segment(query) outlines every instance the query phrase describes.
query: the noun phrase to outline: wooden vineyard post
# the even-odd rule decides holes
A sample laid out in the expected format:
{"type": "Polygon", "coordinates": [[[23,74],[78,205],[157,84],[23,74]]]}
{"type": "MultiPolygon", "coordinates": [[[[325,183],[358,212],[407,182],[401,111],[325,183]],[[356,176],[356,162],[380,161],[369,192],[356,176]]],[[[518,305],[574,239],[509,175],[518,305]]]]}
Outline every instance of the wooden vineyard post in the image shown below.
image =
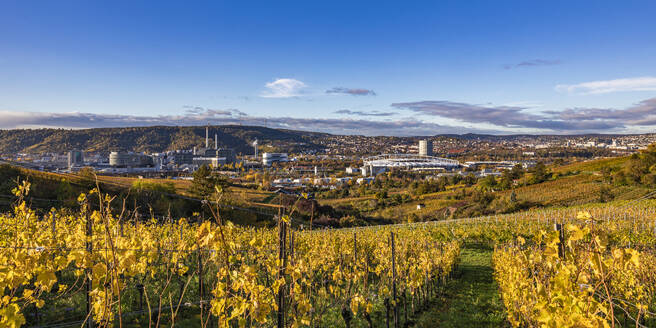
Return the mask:
{"type": "Polygon", "coordinates": [[[395,248],[394,233],[390,232],[391,253],[392,259],[391,257],[392,263],[392,288],[393,296],[393,313],[394,327],[397,328],[399,327],[398,308],[397,303],[397,293],[396,278],[395,255],[395,248]]]}
{"type": "Polygon", "coordinates": [[[390,328],[390,300],[388,296],[387,298],[385,298],[384,302],[386,310],[386,328],[390,328]]]}
{"type": "Polygon", "coordinates": [[[86,250],[88,262],[86,264],[87,267],[85,271],[86,281],[85,285],[86,287],[86,306],[87,316],[86,327],[89,328],[95,327],[94,326],[91,302],[92,303],[91,297],[92,285],[92,267],[91,263],[93,248],[92,240],[93,234],[93,224],[92,219],[89,214],[87,209],[85,209],[86,229],[85,233],[86,239],[86,250]]]}
{"type": "Polygon", "coordinates": [[[199,296],[200,302],[199,300],[200,313],[201,327],[203,322],[204,294],[203,289],[204,291],[203,280],[203,270],[202,255],[202,251],[200,247],[199,246],[198,255],[198,279],[199,283],[198,285],[199,291],[199,296]]]}
{"type": "Polygon", "coordinates": [[[289,238],[289,250],[291,265],[294,265],[295,261],[294,262],[295,250],[294,251],[295,243],[295,234],[293,228],[294,227],[292,227],[289,232],[290,237],[289,238]]]}
{"type": "MultiPolygon", "coordinates": [[[[280,264],[278,274],[278,279],[284,278],[284,274],[286,263],[286,256],[285,251],[286,243],[286,224],[282,218],[282,216],[278,216],[278,227],[279,233],[278,237],[279,241],[279,248],[278,257],[280,264]]],[[[277,325],[278,328],[285,328],[285,297],[284,293],[285,289],[285,285],[284,284],[279,288],[277,296],[278,302],[277,325]]]]}
{"type": "Polygon", "coordinates": [[[314,209],[314,201],[313,199],[311,204],[312,208],[311,210],[310,225],[310,231],[312,231],[313,225],[314,209]]]}
{"type": "MultiPolygon", "coordinates": [[[[407,291],[405,287],[404,286],[403,293],[403,301],[404,319],[405,324],[406,326],[408,321],[408,317],[407,298],[407,291]]],[[[407,287],[407,284],[406,285],[407,287]]]]}
{"type": "Polygon", "coordinates": [[[564,258],[565,254],[565,245],[564,234],[563,225],[555,222],[554,226],[554,230],[558,232],[559,240],[559,246],[558,250],[560,258],[564,258]]]}
{"type": "Polygon", "coordinates": [[[357,234],[355,231],[353,237],[354,256],[354,266],[358,267],[357,266],[357,234]]]}

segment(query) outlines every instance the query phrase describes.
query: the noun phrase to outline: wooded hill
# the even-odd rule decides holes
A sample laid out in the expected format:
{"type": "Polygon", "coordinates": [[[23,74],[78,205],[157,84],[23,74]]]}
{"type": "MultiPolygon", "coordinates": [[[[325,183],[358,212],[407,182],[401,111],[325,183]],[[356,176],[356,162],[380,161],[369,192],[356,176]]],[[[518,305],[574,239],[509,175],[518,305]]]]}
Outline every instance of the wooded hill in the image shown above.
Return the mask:
{"type": "MultiPolygon", "coordinates": [[[[191,149],[195,147],[205,147],[205,126],[187,126],[183,127],[161,126],[152,127],[102,128],[73,130],[65,129],[26,129],[0,130],[0,153],[8,154],[19,153],[48,153],[53,152],[60,153],[73,149],[77,149],[93,153],[107,153],[113,151],[157,152],[180,149],[191,149]]],[[[211,146],[214,146],[214,133],[218,134],[219,147],[229,147],[244,154],[253,154],[253,149],[251,144],[253,140],[258,139],[261,145],[270,145],[274,147],[283,147],[287,151],[299,151],[307,149],[316,149],[322,147],[312,142],[318,137],[327,135],[322,133],[277,129],[255,126],[247,126],[228,125],[224,126],[210,126],[211,146]]]]}

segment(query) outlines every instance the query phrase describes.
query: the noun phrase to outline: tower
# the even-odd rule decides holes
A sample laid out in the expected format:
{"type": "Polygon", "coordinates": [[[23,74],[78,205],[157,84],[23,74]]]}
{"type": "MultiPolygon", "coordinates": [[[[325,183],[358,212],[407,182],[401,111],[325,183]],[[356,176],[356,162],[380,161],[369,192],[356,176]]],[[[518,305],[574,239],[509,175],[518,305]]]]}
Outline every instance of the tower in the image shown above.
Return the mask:
{"type": "Polygon", "coordinates": [[[215,150],[218,150],[218,134],[215,134],[215,150]]]}
{"type": "Polygon", "coordinates": [[[258,141],[259,140],[255,139],[252,144],[254,148],[254,156],[257,160],[258,154],[258,141]]]}
{"type": "Polygon", "coordinates": [[[68,159],[68,167],[71,168],[76,165],[81,164],[83,164],[84,161],[83,156],[84,156],[82,151],[76,150],[72,150],[68,152],[67,161],[68,159]]]}
{"type": "Polygon", "coordinates": [[[433,148],[432,141],[428,139],[424,139],[426,140],[420,140],[419,143],[419,155],[422,156],[432,156],[433,154],[433,148]]]}
{"type": "Polygon", "coordinates": [[[206,127],[206,131],[205,148],[208,149],[209,147],[209,123],[206,127]]]}

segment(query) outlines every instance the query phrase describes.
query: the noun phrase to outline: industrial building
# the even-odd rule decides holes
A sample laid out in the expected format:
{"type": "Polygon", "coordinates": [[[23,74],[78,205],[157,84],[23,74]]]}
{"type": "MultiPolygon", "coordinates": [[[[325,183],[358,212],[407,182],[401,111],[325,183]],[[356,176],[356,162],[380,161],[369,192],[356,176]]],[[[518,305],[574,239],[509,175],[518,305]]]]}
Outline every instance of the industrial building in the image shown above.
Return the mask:
{"type": "Polygon", "coordinates": [[[216,156],[218,157],[225,158],[225,162],[229,164],[232,163],[236,162],[236,154],[234,150],[235,149],[227,148],[220,148],[216,150],[216,156]]]}
{"type": "Polygon", "coordinates": [[[193,164],[199,167],[204,165],[208,165],[214,168],[218,168],[222,165],[227,164],[226,159],[225,157],[218,157],[214,156],[216,157],[194,157],[193,160],[193,164]]]}
{"type": "Polygon", "coordinates": [[[193,164],[193,161],[194,155],[192,152],[184,151],[177,151],[169,155],[170,161],[172,164],[180,166],[181,165],[189,164],[193,164]]]}
{"type": "Polygon", "coordinates": [[[109,165],[115,167],[152,167],[154,163],[152,157],[142,153],[135,153],[127,152],[129,153],[117,152],[111,152],[109,156],[109,165]]]}
{"type": "Polygon", "coordinates": [[[422,156],[433,156],[433,145],[431,140],[427,139],[425,140],[420,140],[419,143],[419,155],[422,156]]]}
{"type": "Polygon", "coordinates": [[[218,134],[215,134],[214,143],[214,148],[209,148],[209,125],[206,129],[205,148],[198,149],[194,148],[194,156],[192,160],[193,164],[199,165],[211,165],[214,167],[218,167],[219,165],[228,164],[236,162],[236,154],[233,148],[218,148],[218,134]]]}
{"type": "Polygon", "coordinates": [[[81,165],[84,163],[84,156],[82,151],[76,150],[72,150],[68,152],[67,161],[69,169],[70,168],[81,165]]]}
{"type": "Polygon", "coordinates": [[[270,166],[274,163],[277,162],[288,162],[288,154],[286,153],[263,153],[262,158],[262,162],[264,166],[270,166]]]}

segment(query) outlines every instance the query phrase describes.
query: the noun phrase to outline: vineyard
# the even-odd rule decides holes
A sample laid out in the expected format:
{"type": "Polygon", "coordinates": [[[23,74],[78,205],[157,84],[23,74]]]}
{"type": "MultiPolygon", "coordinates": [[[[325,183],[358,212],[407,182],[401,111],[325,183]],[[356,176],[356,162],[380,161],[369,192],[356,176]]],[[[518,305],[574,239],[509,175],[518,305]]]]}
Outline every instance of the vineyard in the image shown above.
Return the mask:
{"type": "Polygon", "coordinates": [[[80,211],[72,214],[54,210],[44,217],[37,217],[20,198],[29,190],[29,184],[24,184],[15,190],[18,201],[13,213],[1,217],[0,282],[4,295],[0,303],[0,325],[14,327],[25,325],[62,326],[148,326],[171,325],[204,326],[292,326],[377,325],[385,321],[400,322],[402,308],[405,316],[433,294],[455,266],[460,244],[434,229],[385,228],[380,230],[300,231],[293,229],[292,214],[281,216],[278,229],[259,229],[238,227],[221,220],[218,212],[216,222],[190,223],[183,219],[176,222],[125,222],[106,205],[111,199],[101,198],[97,210],[91,211],[90,196],[99,196],[95,191],[79,197],[80,211]]]}
{"type": "Polygon", "coordinates": [[[277,229],[240,227],[222,220],[219,207],[207,206],[214,211],[214,221],[202,221],[195,217],[165,222],[128,220],[108,206],[114,200],[94,190],[78,198],[79,210],[52,210],[46,215],[37,215],[23,200],[30,187],[26,182],[15,189],[16,200],[13,212],[0,216],[0,286],[4,292],[0,304],[0,327],[38,326],[43,327],[107,326],[146,327],[158,326],[207,327],[398,327],[408,325],[444,288],[458,267],[461,248],[473,243],[493,246],[493,268],[509,324],[518,327],[559,327],[576,326],[599,327],[656,327],[656,278],[654,274],[656,237],[655,202],[648,200],[537,210],[489,217],[333,230],[303,230],[294,222],[294,208],[279,216],[277,229]]]}

